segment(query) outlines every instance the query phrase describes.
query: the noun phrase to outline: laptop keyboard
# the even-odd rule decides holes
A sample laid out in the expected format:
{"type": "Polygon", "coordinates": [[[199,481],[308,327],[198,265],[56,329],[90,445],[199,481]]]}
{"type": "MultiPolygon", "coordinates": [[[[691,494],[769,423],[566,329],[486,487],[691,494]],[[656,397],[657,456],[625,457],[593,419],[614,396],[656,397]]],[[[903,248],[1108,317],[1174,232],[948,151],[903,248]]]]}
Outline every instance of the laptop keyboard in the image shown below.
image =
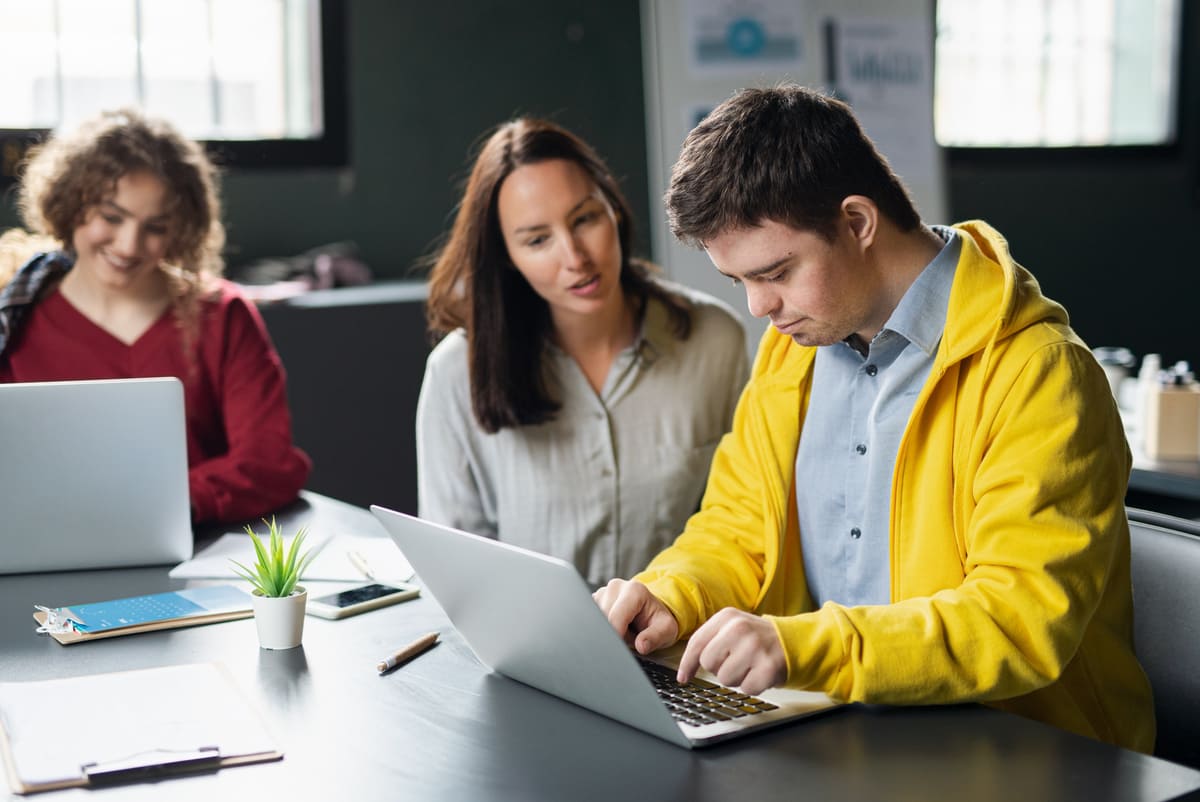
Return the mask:
{"type": "Polygon", "coordinates": [[[693,678],[689,683],[681,684],[677,681],[675,670],[639,657],[639,662],[665,705],[676,720],[692,726],[697,726],[749,716],[777,709],[774,704],[699,678],[693,678]]]}

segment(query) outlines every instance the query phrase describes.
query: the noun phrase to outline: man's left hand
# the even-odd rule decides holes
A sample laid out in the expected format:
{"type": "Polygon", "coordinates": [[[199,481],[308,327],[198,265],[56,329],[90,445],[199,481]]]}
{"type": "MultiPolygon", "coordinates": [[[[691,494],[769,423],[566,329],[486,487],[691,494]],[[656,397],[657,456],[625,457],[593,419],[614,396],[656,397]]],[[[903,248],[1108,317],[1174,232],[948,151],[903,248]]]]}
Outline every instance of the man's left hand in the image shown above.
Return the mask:
{"type": "Polygon", "coordinates": [[[720,683],[752,695],[782,684],[786,679],[787,670],[786,659],[774,625],[763,617],[732,608],[725,608],[714,615],[691,636],[680,662],[677,678],[681,683],[690,681],[701,667],[714,674],[720,683]]]}

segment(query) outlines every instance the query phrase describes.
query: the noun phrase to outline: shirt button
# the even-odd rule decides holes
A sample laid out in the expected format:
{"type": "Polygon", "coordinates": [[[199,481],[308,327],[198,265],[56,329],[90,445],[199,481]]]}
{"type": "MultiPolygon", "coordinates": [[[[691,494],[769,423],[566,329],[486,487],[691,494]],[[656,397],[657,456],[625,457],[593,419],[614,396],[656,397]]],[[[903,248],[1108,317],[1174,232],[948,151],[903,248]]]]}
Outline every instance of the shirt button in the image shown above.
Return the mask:
{"type": "Polygon", "coordinates": [[[855,527],[850,530],[850,534],[852,538],[857,539],[861,538],[861,531],[859,527],[855,527]]]}
{"type": "Polygon", "coordinates": [[[860,455],[864,455],[867,451],[867,446],[861,443],[855,446],[855,451],[860,455]]]}
{"type": "Polygon", "coordinates": [[[865,372],[870,376],[875,376],[878,371],[877,366],[873,364],[868,364],[865,368],[865,372]]]}

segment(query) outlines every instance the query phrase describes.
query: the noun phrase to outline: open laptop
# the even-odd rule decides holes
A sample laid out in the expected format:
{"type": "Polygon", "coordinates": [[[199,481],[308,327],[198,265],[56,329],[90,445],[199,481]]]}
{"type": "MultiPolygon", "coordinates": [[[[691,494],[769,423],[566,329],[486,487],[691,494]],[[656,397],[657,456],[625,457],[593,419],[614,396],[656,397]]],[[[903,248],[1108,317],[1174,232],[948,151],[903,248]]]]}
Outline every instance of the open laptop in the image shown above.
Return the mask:
{"type": "Polygon", "coordinates": [[[664,698],[656,688],[676,697],[684,690],[674,680],[670,657],[660,660],[657,672],[626,646],[593,600],[589,587],[571,563],[373,505],[371,509],[417,572],[419,580],[442,607],[482,663],[494,671],[686,748],[699,747],[828,710],[840,704],[821,693],[773,689],[748,699],[710,681],[702,682],[700,702],[664,698]]]}
{"type": "Polygon", "coordinates": [[[131,379],[0,384],[0,574],[176,563],[191,557],[193,545],[188,484],[183,387],[177,378],[131,379]]]}

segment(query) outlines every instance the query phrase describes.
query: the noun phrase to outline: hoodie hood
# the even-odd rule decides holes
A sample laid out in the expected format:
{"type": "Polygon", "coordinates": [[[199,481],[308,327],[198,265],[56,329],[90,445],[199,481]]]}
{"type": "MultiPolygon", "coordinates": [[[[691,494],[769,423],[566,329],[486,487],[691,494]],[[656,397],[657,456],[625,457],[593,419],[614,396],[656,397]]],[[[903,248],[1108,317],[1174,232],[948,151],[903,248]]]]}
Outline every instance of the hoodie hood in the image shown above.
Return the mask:
{"type": "Polygon", "coordinates": [[[961,360],[1034,325],[1045,324],[1067,327],[1069,322],[1066,310],[1058,303],[1044,296],[1036,279],[1012,258],[1006,238],[984,221],[974,220],[957,224],[953,227],[963,238],[963,245],[948,306],[956,312],[948,318],[941,347],[940,361],[947,363],[961,360]]]}
{"type": "MultiPolygon", "coordinates": [[[[963,241],[948,304],[949,313],[935,362],[935,373],[981,352],[990,351],[999,343],[1031,327],[1046,325],[1054,329],[1057,337],[1083,344],[1070,329],[1067,311],[1063,306],[1043,295],[1035,277],[1012,258],[1005,238],[987,223],[976,219],[953,225],[963,241]]],[[[768,325],[761,338],[752,375],[763,385],[786,385],[798,375],[806,375],[817,348],[796,345],[790,338],[768,325]]],[[[791,388],[805,395],[805,388],[791,388]]]]}

